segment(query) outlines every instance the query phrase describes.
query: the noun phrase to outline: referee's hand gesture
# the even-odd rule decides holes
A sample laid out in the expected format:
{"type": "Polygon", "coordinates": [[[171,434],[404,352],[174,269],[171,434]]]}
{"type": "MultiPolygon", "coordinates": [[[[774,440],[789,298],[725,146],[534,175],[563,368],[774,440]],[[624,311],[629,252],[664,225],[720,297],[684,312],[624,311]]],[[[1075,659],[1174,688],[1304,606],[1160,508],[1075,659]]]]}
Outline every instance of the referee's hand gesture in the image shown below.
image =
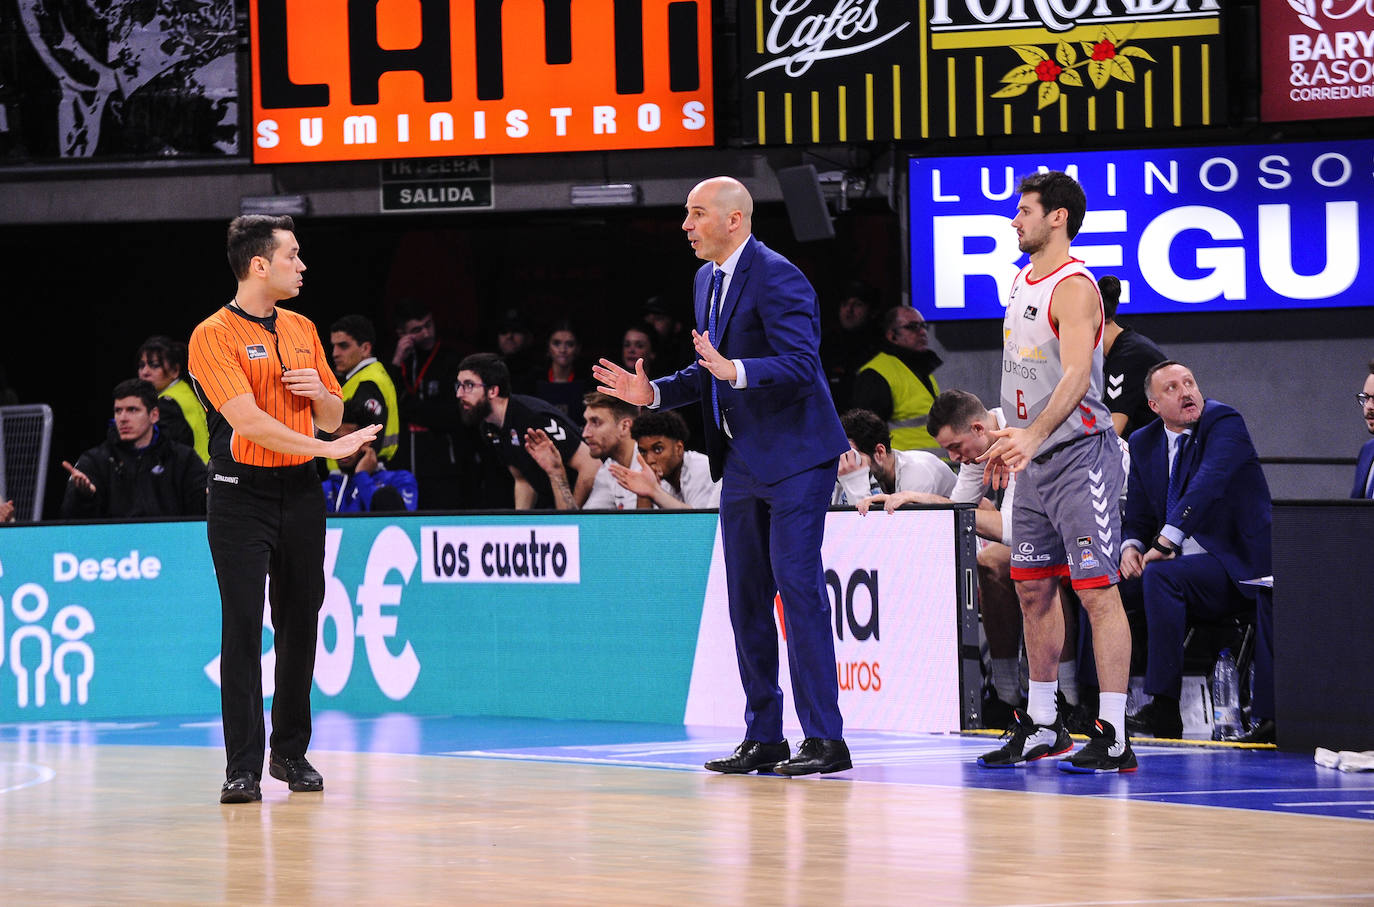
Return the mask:
{"type": "Polygon", "coordinates": [[[336,460],[352,455],[366,443],[375,439],[383,427],[381,424],[374,424],[359,429],[326,442],[327,450],[323,455],[336,460]]]}
{"type": "Polygon", "coordinates": [[[316,368],[300,368],[282,371],[282,382],[293,395],[304,397],[314,400],[323,399],[329,392],[320,378],[316,368]]]}

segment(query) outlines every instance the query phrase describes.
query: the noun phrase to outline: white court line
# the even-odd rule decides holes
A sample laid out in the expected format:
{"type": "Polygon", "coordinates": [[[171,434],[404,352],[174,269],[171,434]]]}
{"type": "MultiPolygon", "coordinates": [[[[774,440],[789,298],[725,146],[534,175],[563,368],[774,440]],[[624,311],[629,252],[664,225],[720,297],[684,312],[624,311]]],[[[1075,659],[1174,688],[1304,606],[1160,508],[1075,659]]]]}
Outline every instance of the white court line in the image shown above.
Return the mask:
{"type": "Polygon", "coordinates": [[[30,769],[35,772],[36,777],[26,782],[14,784],[6,787],[0,787],[0,794],[20,790],[50,781],[56,776],[56,772],[50,767],[28,763],[16,763],[0,763],[0,767],[9,766],[30,769]]]}
{"type": "MultiPolygon", "coordinates": [[[[1189,898],[1122,899],[1118,900],[1073,901],[1074,907],[1115,907],[1129,905],[1183,904],[1208,903],[1245,903],[1315,901],[1326,902],[1352,900],[1358,902],[1364,902],[1374,897],[1374,892],[1349,892],[1345,893],[1272,895],[1266,896],[1213,896],[1189,898]]],[[[1026,902],[1002,905],[1004,907],[1062,907],[1063,901],[1048,902],[1026,902]]]]}
{"type": "Polygon", "coordinates": [[[567,763],[622,767],[643,767],[673,769],[678,770],[691,769],[695,766],[679,762],[630,761],[588,757],[563,756],[550,754],[531,754],[485,751],[453,751],[441,753],[446,756],[481,758],[514,761],[567,763]]]}
{"type": "MultiPolygon", "coordinates": [[[[1272,805],[1283,807],[1337,806],[1374,805],[1374,800],[1353,800],[1349,801],[1310,801],[1276,802],[1272,805]]],[[[1361,812],[1371,812],[1368,810],[1361,810],[1361,812]]]]}
{"type": "MultiPolygon", "coordinates": [[[[1317,792],[1328,792],[1334,789],[1330,787],[1287,787],[1285,788],[1238,789],[1142,792],[1142,796],[1147,795],[1151,797],[1168,797],[1177,796],[1182,797],[1199,795],[1242,794],[1292,794],[1306,791],[1317,792]]],[[[1374,790],[1374,788],[1347,788],[1354,791],[1374,790]]]]}
{"type": "Polygon", "coordinates": [[[46,732],[57,731],[97,731],[143,729],[157,727],[158,721],[127,722],[96,720],[89,721],[77,719],[51,719],[53,720],[0,723],[0,730],[34,730],[46,732]]]}
{"type": "Polygon", "coordinates": [[[714,751],[722,748],[737,745],[718,741],[660,741],[629,744],[574,745],[549,747],[550,750],[566,750],[573,749],[594,752],[618,752],[628,754],[654,754],[664,752],[680,752],[685,753],[714,751]]]}
{"type": "MultiPolygon", "coordinates": [[[[516,761],[532,763],[574,764],[609,767],[629,767],[713,774],[693,763],[619,759],[495,751],[472,750],[441,752],[440,756],[516,761]]],[[[1093,799],[1148,802],[1152,793],[1090,792],[1074,794],[1064,791],[1032,790],[1005,790],[994,787],[970,787],[964,784],[923,781],[917,782],[851,775],[846,771],[831,776],[833,780],[859,784],[894,784],[906,787],[933,790],[984,790],[993,792],[1036,797],[1076,796],[1093,799]]],[[[1218,898],[1165,900],[1075,902],[1075,907],[1091,907],[1098,904],[1113,905],[1218,902],[1258,902],[1268,900],[1293,900],[1322,899],[1301,897],[1286,898],[1277,896],[1272,898],[1218,898]]],[[[1206,803],[1183,803],[1175,807],[1203,809],[1238,809],[1206,803]]],[[[1349,816],[1327,814],[1317,817],[1338,821],[1368,822],[1349,816]]],[[[1064,902],[1047,902],[1043,904],[1031,903],[1006,907],[1050,907],[1064,902]]],[[[1210,795],[1216,793],[1243,793],[1247,791],[1193,791],[1191,795],[1210,795]]],[[[881,762],[855,766],[858,770],[883,766],[881,762]]],[[[1363,898],[1371,895],[1334,895],[1339,898],[1363,898]]],[[[1292,792],[1287,790],[1255,792],[1292,792]]],[[[1360,810],[1371,814],[1374,810],[1360,810]]]]}

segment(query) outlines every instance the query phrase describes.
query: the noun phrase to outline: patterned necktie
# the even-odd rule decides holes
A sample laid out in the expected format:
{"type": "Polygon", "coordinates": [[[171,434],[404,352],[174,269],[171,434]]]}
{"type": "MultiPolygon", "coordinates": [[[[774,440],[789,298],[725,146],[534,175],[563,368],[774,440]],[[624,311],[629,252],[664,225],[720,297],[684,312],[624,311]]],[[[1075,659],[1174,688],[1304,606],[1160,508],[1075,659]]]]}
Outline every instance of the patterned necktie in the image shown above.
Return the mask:
{"type": "Polygon", "coordinates": [[[1184,457],[1187,443],[1191,436],[1187,433],[1181,433],[1175,440],[1175,453],[1169,477],[1166,505],[1166,519],[1173,510],[1179,498],[1184,477],[1184,457]]]}
{"type": "MultiPolygon", "coordinates": [[[[718,268],[713,271],[711,296],[710,297],[707,329],[710,342],[719,350],[719,339],[717,335],[717,318],[720,305],[724,274],[723,270],[718,268]]],[[[721,426],[721,417],[716,380],[712,375],[711,382],[711,400],[713,417],[717,427],[721,426]]]]}

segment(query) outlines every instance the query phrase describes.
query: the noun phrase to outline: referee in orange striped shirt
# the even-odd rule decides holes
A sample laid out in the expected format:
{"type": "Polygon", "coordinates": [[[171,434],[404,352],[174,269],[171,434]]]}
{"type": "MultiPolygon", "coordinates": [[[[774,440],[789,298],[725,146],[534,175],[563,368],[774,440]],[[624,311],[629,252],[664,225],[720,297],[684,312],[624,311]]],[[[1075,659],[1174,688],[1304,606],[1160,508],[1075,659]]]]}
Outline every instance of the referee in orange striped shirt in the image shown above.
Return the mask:
{"type": "Polygon", "coordinates": [[[269,773],[295,791],[322,791],[323,779],[305,757],[311,734],[310,698],[320,610],[324,594],[325,505],[314,457],[344,458],[375,437],[382,426],[372,425],[331,441],[316,439],[315,429],[331,432],[340,425],[343,407],[340,388],[312,321],[276,304],[299,295],[304,269],[291,218],[254,215],[235,218],[228,228],[227,255],[239,285],[235,297],[195,328],[188,351],[191,382],[208,415],[210,458],[207,532],[222,601],[221,697],[227,764],[221,803],[259,801],[265,742],[260,661],[265,580],[270,577],[269,601],[275,636],[276,669],[269,773]]]}

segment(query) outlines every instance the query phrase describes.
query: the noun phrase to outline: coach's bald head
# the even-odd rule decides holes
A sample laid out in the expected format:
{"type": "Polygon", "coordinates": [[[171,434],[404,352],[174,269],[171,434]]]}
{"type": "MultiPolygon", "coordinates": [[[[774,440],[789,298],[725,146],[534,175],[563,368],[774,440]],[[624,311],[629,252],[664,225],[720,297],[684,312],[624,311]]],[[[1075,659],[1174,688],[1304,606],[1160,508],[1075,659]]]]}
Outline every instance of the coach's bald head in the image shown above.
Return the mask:
{"type": "Polygon", "coordinates": [[[747,188],[736,179],[724,175],[701,181],[689,193],[686,204],[687,213],[682,225],[697,257],[723,264],[735,250],[747,240],[752,230],[753,199],[747,188]]]}

